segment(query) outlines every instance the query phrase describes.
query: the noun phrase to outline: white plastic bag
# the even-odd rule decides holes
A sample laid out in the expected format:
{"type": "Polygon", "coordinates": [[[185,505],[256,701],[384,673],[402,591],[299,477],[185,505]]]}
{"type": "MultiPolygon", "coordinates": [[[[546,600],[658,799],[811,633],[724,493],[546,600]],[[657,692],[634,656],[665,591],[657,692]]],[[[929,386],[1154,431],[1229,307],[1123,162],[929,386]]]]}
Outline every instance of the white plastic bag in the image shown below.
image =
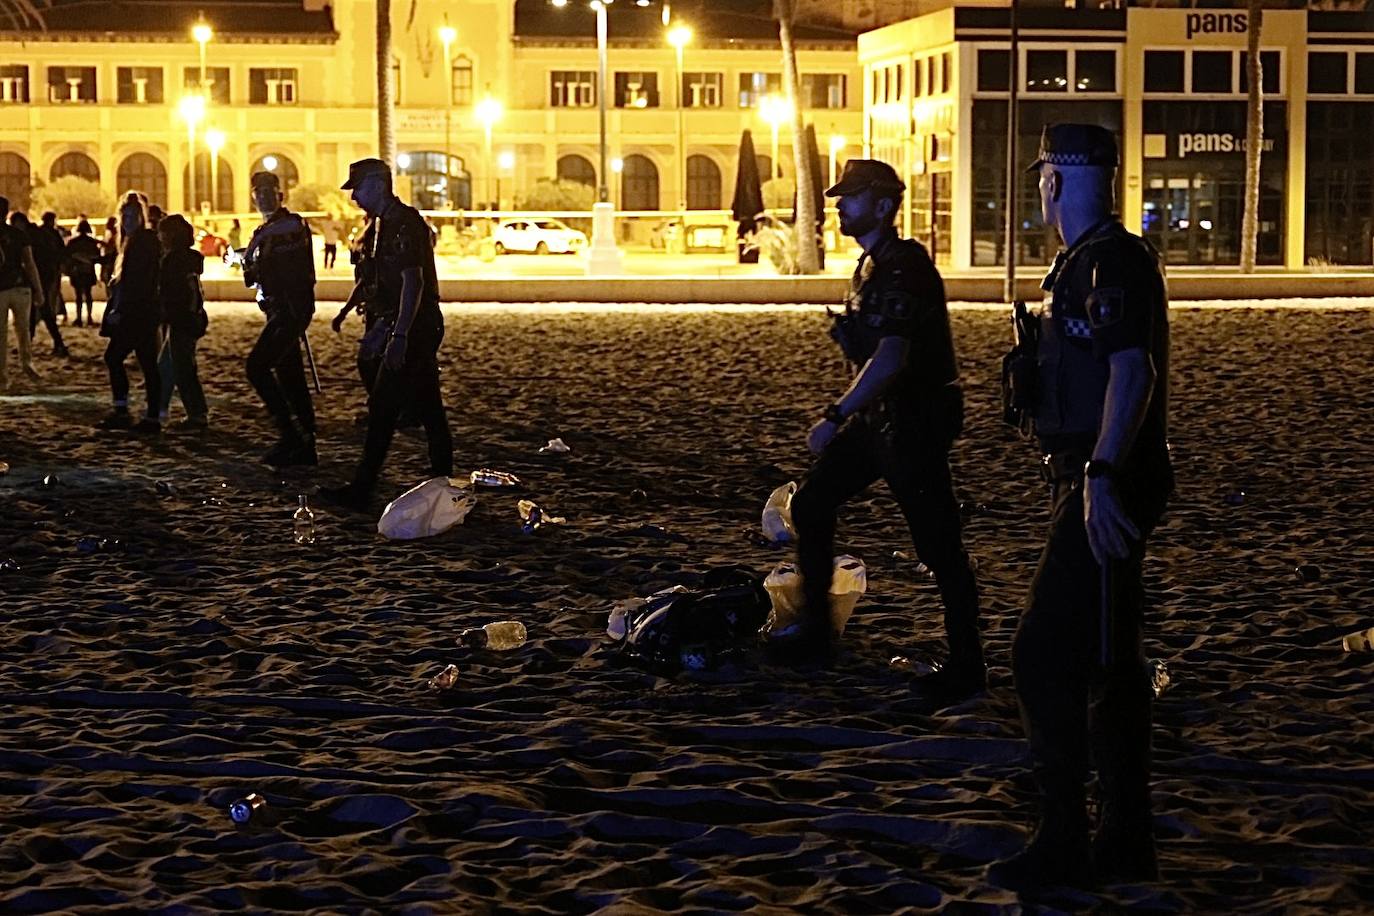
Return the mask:
{"type": "Polygon", "coordinates": [[[766,503],[762,513],[762,528],[765,536],[771,543],[782,544],[795,540],[795,530],[792,523],[791,508],[792,499],[797,490],[797,483],[790,482],[773,490],[766,503]]]}
{"type": "MultiPolygon", "coordinates": [[[[804,601],[801,576],[793,563],[782,563],[765,579],[764,586],[772,603],[772,609],[763,629],[765,633],[777,633],[796,624],[804,601]]],[[[832,629],[836,635],[842,634],[859,598],[866,590],[866,569],[862,561],[850,555],[835,556],[829,597],[832,629]]]]}
{"type": "Polygon", "coordinates": [[[436,535],[463,521],[476,503],[476,495],[457,478],[434,477],[408,490],[387,505],[378,522],[378,533],[392,539],[414,539],[436,535]]]}

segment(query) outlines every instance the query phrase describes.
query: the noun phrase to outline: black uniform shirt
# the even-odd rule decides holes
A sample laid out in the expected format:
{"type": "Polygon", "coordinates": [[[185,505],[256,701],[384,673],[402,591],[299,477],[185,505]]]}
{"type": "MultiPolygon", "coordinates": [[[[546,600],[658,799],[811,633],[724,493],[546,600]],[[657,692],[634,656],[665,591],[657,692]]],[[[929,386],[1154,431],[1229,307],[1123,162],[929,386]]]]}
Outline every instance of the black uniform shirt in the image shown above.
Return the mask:
{"type": "Polygon", "coordinates": [[[365,305],[367,314],[394,321],[400,311],[403,270],[418,268],[422,285],[410,335],[413,343],[417,337],[436,346],[442,335],[442,317],[439,307],[439,293],[432,235],[421,214],[411,207],[394,198],[381,215],[372,219],[365,230],[359,245],[360,259],[355,274],[368,290],[365,305]]]}
{"type": "Polygon", "coordinates": [[[846,306],[854,346],[849,355],[859,368],[872,357],[882,337],[899,336],[910,342],[904,368],[882,397],[888,407],[903,415],[927,413],[928,402],[946,389],[957,388],[958,371],[942,280],[923,245],[914,240],[898,238],[894,231],[861,258],[852,278],[846,306]]]}
{"type": "Polygon", "coordinates": [[[1060,254],[1042,286],[1051,294],[1043,310],[1039,353],[1040,399],[1036,427],[1046,451],[1091,449],[1099,433],[1112,354],[1141,347],[1152,357],[1156,378],[1147,412],[1125,465],[1167,459],[1168,363],[1169,340],[1166,285],[1161,261],[1155,249],[1112,218],[1089,230],[1073,247],[1060,254]]]}
{"type": "Polygon", "coordinates": [[[281,207],[255,230],[247,248],[250,263],[245,271],[245,284],[259,286],[263,308],[270,316],[280,314],[296,320],[307,320],[314,312],[314,290],[315,278],[311,234],[308,226],[300,216],[281,207]]]}
{"type": "Polygon", "coordinates": [[[0,215],[0,291],[21,287],[27,288],[29,284],[28,276],[24,268],[24,251],[31,248],[29,236],[25,231],[10,225],[0,215]]]}

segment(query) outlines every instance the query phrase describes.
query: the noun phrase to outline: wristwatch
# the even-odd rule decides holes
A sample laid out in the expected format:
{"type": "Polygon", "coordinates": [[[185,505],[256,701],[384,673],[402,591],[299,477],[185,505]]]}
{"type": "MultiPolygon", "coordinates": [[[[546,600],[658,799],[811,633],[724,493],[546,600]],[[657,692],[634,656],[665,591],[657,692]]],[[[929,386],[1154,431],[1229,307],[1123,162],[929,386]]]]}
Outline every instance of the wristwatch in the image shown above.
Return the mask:
{"type": "Polygon", "coordinates": [[[838,426],[843,424],[846,418],[838,404],[832,404],[827,407],[823,413],[823,419],[824,419],[838,426]]]}
{"type": "Polygon", "coordinates": [[[1116,468],[1111,462],[1099,459],[1092,459],[1085,464],[1084,471],[1084,476],[1088,479],[1096,479],[1102,477],[1114,478],[1116,475],[1116,468]]]}

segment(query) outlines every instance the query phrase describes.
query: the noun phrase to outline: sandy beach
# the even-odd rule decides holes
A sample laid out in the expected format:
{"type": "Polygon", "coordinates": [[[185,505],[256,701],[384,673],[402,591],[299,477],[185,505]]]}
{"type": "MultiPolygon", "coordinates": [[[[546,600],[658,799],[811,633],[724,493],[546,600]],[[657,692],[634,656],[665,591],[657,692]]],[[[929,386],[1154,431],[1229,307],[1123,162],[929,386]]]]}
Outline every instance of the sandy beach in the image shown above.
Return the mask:
{"type": "MultiPolygon", "coordinates": [[[[1048,513],[1032,447],[1000,424],[996,376],[1008,331],[1001,311],[955,310],[952,319],[966,384],[968,422],[953,459],[981,584],[993,683],[988,695],[939,710],[914,695],[890,657],[940,647],[939,595],[916,570],[900,514],[880,486],[848,507],[837,546],[867,562],[869,582],[833,669],[817,675],[751,665],[670,680],[615,665],[604,623],[613,602],[698,579],[711,566],[740,562],[764,574],[791,554],[756,543],[760,509],[772,488],[805,472],[805,429],[845,380],[819,308],[449,307],[441,366],[459,469],[502,468],[523,478],[521,491],[482,491],[465,524],[428,541],[386,542],[374,529],[383,502],[424,476],[423,432],[398,434],[374,514],[359,517],[316,506],[318,543],[291,543],[296,495],[347,478],[361,450],[363,397],[353,366],[356,318],[341,338],[329,332],[323,304],[311,334],[322,377],[320,469],[278,473],[259,463],[271,430],[242,370],[261,319],[250,305],[217,305],[200,353],[213,430],[148,440],[94,430],[110,396],[94,330],[64,328],[74,359],[36,358],[45,379],[0,398],[0,611],[0,912],[282,912],[1013,912],[1022,902],[982,881],[983,866],[1019,848],[1034,811],[1007,652],[1048,513]],[[512,653],[472,652],[454,642],[462,628],[509,617],[526,623],[531,641],[512,653]],[[569,522],[522,535],[515,502],[531,498],[569,522]],[[225,808],[250,791],[267,797],[269,817],[236,829],[225,808]],[[425,681],[450,661],[462,669],[457,688],[435,695],[425,681]],[[566,456],[537,453],[554,436],[572,446],[566,456]]],[[[1167,660],[1175,684],[1156,705],[1154,799],[1162,876],[1158,885],[1055,892],[1039,902],[1052,910],[1241,913],[1350,913],[1374,908],[1374,654],[1343,653],[1340,636],[1374,620],[1374,309],[1174,309],[1171,437],[1180,485],[1145,568],[1152,607],[1147,654],[1167,660]]]]}

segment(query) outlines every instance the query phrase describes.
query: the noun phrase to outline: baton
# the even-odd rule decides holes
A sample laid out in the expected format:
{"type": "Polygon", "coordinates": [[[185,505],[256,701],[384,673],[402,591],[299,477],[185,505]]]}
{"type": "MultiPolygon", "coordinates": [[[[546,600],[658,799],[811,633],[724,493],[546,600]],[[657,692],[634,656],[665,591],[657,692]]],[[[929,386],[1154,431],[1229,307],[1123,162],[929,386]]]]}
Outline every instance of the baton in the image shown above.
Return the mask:
{"type": "Polygon", "coordinates": [[[1100,565],[1100,635],[1099,660],[1104,673],[1110,672],[1113,661],[1113,639],[1112,586],[1113,560],[1109,557],[1100,565]]]}
{"type": "Polygon", "coordinates": [[[314,387],[316,393],[322,393],[322,389],[320,383],[313,352],[308,337],[308,333],[303,331],[301,335],[310,369],[314,387]]]}

